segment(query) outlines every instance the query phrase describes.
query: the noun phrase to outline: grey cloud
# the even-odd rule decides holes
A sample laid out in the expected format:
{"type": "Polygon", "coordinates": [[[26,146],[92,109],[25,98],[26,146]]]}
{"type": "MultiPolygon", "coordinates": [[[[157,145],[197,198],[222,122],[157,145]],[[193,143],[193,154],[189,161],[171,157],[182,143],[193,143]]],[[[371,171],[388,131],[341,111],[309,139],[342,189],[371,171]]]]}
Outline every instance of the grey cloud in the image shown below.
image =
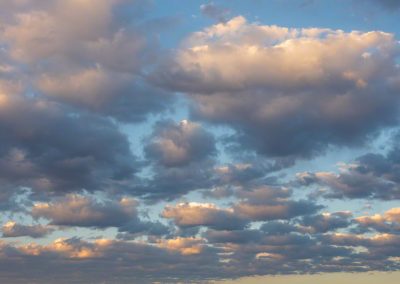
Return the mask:
{"type": "Polygon", "coordinates": [[[1,141],[0,156],[0,167],[1,171],[0,178],[4,184],[14,188],[23,187],[31,187],[35,194],[59,194],[63,192],[80,191],[84,189],[89,191],[104,190],[117,183],[132,179],[135,168],[135,157],[131,154],[126,136],[119,132],[115,125],[108,120],[100,117],[77,112],[41,98],[29,98],[15,94],[5,96],[1,105],[0,122],[0,135],[5,138],[1,141]]]}
{"type": "Polygon", "coordinates": [[[130,193],[141,197],[149,201],[153,202],[161,199],[172,200],[189,192],[194,190],[198,190],[212,187],[215,183],[216,178],[214,172],[216,151],[215,138],[199,124],[185,120],[178,123],[171,121],[159,121],[154,127],[153,133],[148,137],[143,140],[146,162],[149,167],[150,174],[141,177],[138,183],[134,185],[130,193]]]}
{"type": "Polygon", "coordinates": [[[230,209],[219,208],[213,204],[201,203],[182,203],[175,206],[167,206],[162,213],[162,217],[172,219],[176,225],[183,228],[188,227],[204,226],[218,230],[231,230],[244,228],[248,223],[248,221],[240,216],[236,215],[234,211],[230,209]]]}
{"type": "Polygon", "coordinates": [[[102,240],[91,242],[84,241],[76,238],[70,239],[60,239],[51,244],[26,248],[11,246],[1,242],[0,280],[10,283],[24,283],[29,278],[32,283],[54,283],[55,279],[60,283],[79,283],[83,281],[89,283],[100,281],[119,283],[153,283],[157,281],[176,283],[185,279],[192,281],[203,279],[210,279],[217,272],[218,260],[215,250],[204,248],[197,254],[183,254],[172,247],[166,247],[133,242],[102,240]],[[19,267],[19,271],[11,269],[9,267],[19,267]],[[172,268],[171,263],[178,264],[172,268]]]}
{"type": "Polygon", "coordinates": [[[351,223],[351,214],[347,212],[337,212],[333,213],[328,213],[317,215],[310,215],[302,217],[301,221],[301,225],[311,227],[315,233],[324,233],[329,231],[333,231],[337,229],[350,227],[351,223]]]}
{"type": "Polygon", "coordinates": [[[41,93],[52,99],[126,122],[144,121],[149,113],[159,113],[167,109],[175,97],[145,82],[143,75],[160,52],[154,37],[155,33],[146,33],[143,20],[138,13],[128,20],[122,20],[123,11],[135,11],[140,4],[132,1],[98,1],[96,8],[87,2],[58,0],[56,1],[24,1],[20,3],[13,1],[4,7],[8,15],[2,26],[0,40],[9,56],[13,59],[14,67],[28,76],[23,79],[23,84],[35,87],[36,91],[41,93]]]}
{"type": "Polygon", "coordinates": [[[137,208],[138,204],[136,200],[129,198],[123,198],[119,200],[114,200],[108,199],[97,201],[94,197],[81,195],[75,195],[71,194],[48,203],[36,203],[33,207],[31,213],[34,218],[43,218],[50,220],[50,224],[54,225],[63,226],[91,227],[98,228],[117,227],[120,232],[125,232],[132,235],[137,234],[159,235],[166,234],[169,230],[159,222],[155,223],[148,221],[142,220],[139,215],[137,208]]]}
{"type": "Polygon", "coordinates": [[[399,185],[400,177],[399,171],[400,167],[400,159],[398,154],[399,148],[398,141],[399,135],[398,133],[391,139],[391,148],[386,154],[374,153],[365,154],[352,161],[352,163],[343,165],[341,172],[337,174],[332,172],[302,173],[298,174],[298,182],[303,185],[309,185],[316,184],[327,188],[327,190],[319,192],[321,195],[331,198],[366,198],[388,200],[396,199],[400,198],[400,189],[399,185]]]}
{"type": "Polygon", "coordinates": [[[227,20],[227,16],[229,15],[230,11],[227,9],[219,6],[212,2],[206,4],[202,4],[200,7],[201,12],[203,15],[215,20],[219,22],[226,22],[227,20]]]}
{"type": "Polygon", "coordinates": [[[185,166],[193,162],[198,162],[206,159],[216,154],[215,140],[211,133],[202,128],[199,124],[185,120],[183,120],[178,124],[171,121],[161,121],[157,123],[153,132],[146,142],[145,151],[148,158],[153,160],[166,167],[180,167],[185,166]]]}
{"type": "Polygon", "coordinates": [[[398,88],[393,83],[399,76],[399,70],[396,64],[399,47],[393,35],[380,32],[361,33],[357,32],[348,33],[326,29],[294,29],[249,23],[242,17],[236,17],[225,23],[216,24],[189,36],[170,60],[151,76],[151,80],[166,88],[183,92],[193,101],[192,115],[196,118],[223,125],[229,125],[237,131],[235,138],[237,142],[269,157],[280,157],[305,158],[322,153],[331,145],[344,146],[360,146],[383,127],[396,125],[398,116],[398,88]]]}
{"type": "Polygon", "coordinates": [[[19,224],[15,222],[11,221],[9,221],[3,225],[2,230],[1,228],[3,238],[10,238],[15,237],[28,236],[34,238],[41,238],[49,234],[54,231],[54,228],[48,227],[49,226],[37,225],[27,225],[19,224]]]}
{"type": "Polygon", "coordinates": [[[42,217],[50,220],[52,225],[67,226],[97,227],[101,228],[113,226],[119,227],[138,218],[137,207],[137,202],[131,199],[122,199],[119,201],[107,200],[100,202],[89,196],[75,195],[71,194],[57,200],[46,203],[36,203],[32,209],[32,216],[36,218],[42,217]]]}
{"type": "Polygon", "coordinates": [[[211,243],[231,243],[240,244],[254,242],[256,243],[260,241],[262,237],[262,233],[257,230],[221,230],[208,230],[202,235],[211,243]]]}
{"type": "Polygon", "coordinates": [[[155,202],[161,200],[166,200],[168,201],[173,200],[191,191],[200,190],[212,187],[214,185],[213,176],[213,170],[214,162],[210,161],[205,161],[205,162],[193,164],[182,168],[171,168],[157,167],[153,176],[149,177],[141,178],[139,182],[131,187],[133,188],[128,188],[127,193],[142,197],[144,199],[149,202],[155,202]]]}
{"type": "Polygon", "coordinates": [[[264,232],[268,235],[283,235],[294,232],[300,232],[299,227],[286,221],[270,221],[261,225],[260,230],[264,232]]]}
{"type": "Polygon", "coordinates": [[[289,198],[292,194],[292,191],[286,188],[278,187],[268,187],[263,186],[250,190],[239,191],[237,195],[242,199],[233,206],[233,210],[238,215],[253,221],[261,221],[285,219],[290,219],[298,216],[311,214],[316,212],[322,208],[322,206],[318,205],[313,202],[305,200],[293,200],[289,198]]]}

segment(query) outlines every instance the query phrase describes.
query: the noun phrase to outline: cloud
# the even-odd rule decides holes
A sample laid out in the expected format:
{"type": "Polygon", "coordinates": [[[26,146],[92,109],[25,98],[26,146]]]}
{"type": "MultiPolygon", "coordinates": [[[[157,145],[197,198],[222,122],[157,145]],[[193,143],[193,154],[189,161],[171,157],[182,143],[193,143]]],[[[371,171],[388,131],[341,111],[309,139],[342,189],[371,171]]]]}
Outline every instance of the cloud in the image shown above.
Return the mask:
{"type": "Polygon", "coordinates": [[[23,81],[50,98],[90,111],[110,116],[125,122],[144,121],[148,113],[159,113],[166,109],[173,100],[173,96],[159,89],[146,84],[141,75],[159,53],[157,45],[151,34],[142,30],[145,23],[138,24],[138,15],[130,17],[129,21],[120,15],[122,10],[135,10],[140,3],[122,0],[99,1],[94,8],[89,2],[76,0],[72,1],[44,1],[40,4],[29,1],[19,4],[15,2],[4,7],[10,16],[5,18],[0,36],[0,42],[6,46],[6,50],[17,66],[25,66],[19,70],[30,74],[23,81]]]}
{"type": "Polygon", "coordinates": [[[232,202],[232,207],[228,208],[220,208],[211,203],[180,203],[174,206],[167,205],[160,216],[173,220],[174,224],[182,228],[189,227],[204,226],[216,230],[238,230],[242,229],[252,222],[257,221],[261,221],[285,219],[285,220],[304,215],[312,214],[321,209],[321,206],[315,204],[304,200],[296,201],[288,199],[291,194],[291,190],[276,188],[261,187],[247,191],[240,191],[236,194],[240,199],[236,202],[232,202]]]}
{"type": "Polygon", "coordinates": [[[393,125],[397,122],[398,108],[398,86],[394,83],[399,77],[399,70],[396,61],[398,56],[399,46],[393,35],[379,31],[361,32],[356,31],[350,32],[318,28],[298,29],[249,23],[244,17],[238,16],[225,23],[220,23],[194,33],[186,39],[170,60],[160,66],[151,78],[156,83],[169,89],[184,92],[193,100],[192,116],[211,122],[231,126],[237,131],[237,140],[242,146],[246,146],[270,157],[296,157],[306,158],[318,154],[327,149],[328,145],[350,146],[363,144],[370,136],[383,127],[393,125]]]}
{"type": "Polygon", "coordinates": [[[171,121],[160,121],[155,127],[154,131],[146,144],[145,150],[148,157],[156,161],[166,167],[180,167],[185,166],[193,162],[196,162],[204,160],[216,153],[215,140],[211,133],[202,128],[199,124],[187,120],[183,120],[178,124],[171,121]]]}
{"type": "Polygon", "coordinates": [[[200,7],[201,13],[205,16],[215,20],[219,22],[225,22],[227,21],[227,17],[230,13],[230,11],[228,9],[221,7],[217,5],[212,2],[206,4],[202,4],[200,7]]]}
{"type": "Polygon", "coordinates": [[[50,225],[102,228],[113,227],[117,227],[120,232],[126,232],[130,234],[143,233],[159,235],[165,234],[169,231],[165,226],[160,223],[155,223],[148,221],[141,220],[137,209],[138,203],[136,200],[126,197],[119,200],[114,200],[108,199],[97,201],[94,197],[74,194],[70,194],[51,202],[45,203],[43,202],[34,204],[31,213],[34,218],[44,218],[50,221],[50,225]]]}
{"type": "Polygon", "coordinates": [[[149,167],[150,174],[143,176],[130,192],[131,193],[151,201],[155,201],[161,199],[172,200],[191,191],[212,187],[215,181],[214,173],[215,159],[217,154],[214,136],[208,131],[203,128],[200,124],[186,120],[176,123],[169,120],[156,122],[152,133],[143,140],[146,163],[149,167]]]}
{"type": "Polygon", "coordinates": [[[263,235],[260,231],[256,230],[207,230],[203,235],[210,243],[217,244],[224,244],[229,243],[240,244],[260,241],[263,235]]]}
{"type": "Polygon", "coordinates": [[[15,222],[11,221],[7,221],[2,227],[2,237],[5,238],[19,237],[24,236],[28,236],[34,238],[41,238],[49,234],[54,231],[54,228],[48,227],[49,226],[37,225],[27,225],[19,224],[15,222]]]}
{"type": "Polygon", "coordinates": [[[321,206],[309,201],[303,200],[291,200],[292,191],[286,188],[261,186],[251,190],[244,190],[239,192],[238,195],[241,199],[238,203],[234,204],[233,208],[234,212],[243,218],[254,221],[261,221],[285,219],[290,219],[298,216],[311,214],[316,212],[323,207],[321,206]]]}
{"type": "Polygon", "coordinates": [[[202,246],[202,239],[173,239],[152,245],[139,242],[131,242],[102,239],[95,240],[90,242],[75,238],[70,239],[57,239],[52,243],[44,245],[34,244],[14,246],[1,242],[0,247],[0,269],[1,273],[0,280],[9,279],[9,283],[22,283],[28,275],[31,282],[54,283],[55,278],[60,283],[69,283],[78,281],[93,282],[100,280],[108,282],[125,283],[132,283],[132,278],[141,283],[154,283],[154,281],[166,281],[174,283],[189,277],[194,280],[214,278],[210,276],[217,272],[218,259],[215,251],[202,246]],[[19,267],[20,271],[9,268],[19,267]],[[42,273],[46,267],[48,269],[47,273],[42,273]],[[197,276],[193,277],[194,272],[197,276]]]}
{"type": "Polygon", "coordinates": [[[101,227],[99,228],[113,226],[118,227],[132,220],[137,218],[137,202],[132,199],[122,199],[118,202],[114,201],[106,201],[101,203],[90,197],[70,194],[57,201],[49,203],[36,203],[32,209],[32,216],[36,218],[41,217],[51,220],[52,225],[66,226],[101,227]]]}
{"type": "Polygon", "coordinates": [[[400,195],[400,189],[398,184],[400,180],[398,171],[400,164],[400,160],[397,153],[399,149],[398,140],[399,134],[397,133],[391,138],[390,149],[386,154],[374,153],[367,153],[357,158],[350,163],[341,165],[339,169],[339,173],[330,172],[300,173],[296,176],[300,184],[307,185],[317,184],[323,187],[319,194],[329,198],[364,198],[388,200],[399,199],[400,195]]]}
{"type": "Polygon", "coordinates": [[[361,231],[367,232],[371,230],[371,229],[381,233],[398,233],[400,230],[400,208],[392,208],[388,210],[383,214],[377,214],[370,216],[362,216],[355,218],[355,222],[358,224],[360,232],[361,231]]]}
{"type": "Polygon", "coordinates": [[[104,190],[114,184],[132,179],[135,168],[135,159],[130,151],[128,141],[125,135],[118,131],[115,124],[104,118],[74,111],[59,104],[37,97],[30,98],[17,93],[8,93],[3,95],[0,107],[0,135],[7,138],[1,140],[0,157],[0,176],[3,186],[32,188],[35,194],[41,194],[56,195],[64,192],[80,191],[84,189],[89,191],[104,190]]]}
{"type": "Polygon", "coordinates": [[[319,215],[310,215],[302,217],[301,225],[309,227],[316,233],[324,233],[329,231],[333,231],[337,229],[350,227],[351,223],[350,217],[353,215],[349,212],[336,212],[332,213],[323,213],[319,215]]]}
{"type": "Polygon", "coordinates": [[[235,214],[232,209],[226,209],[218,208],[216,205],[207,203],[180,203],[173,207],[168,205],[160,215],[165,218],[172,219],[176,225],[183,228],[187,227],[204,226],[219,230],[230,230],[243,228],[248,222],[235,214]]]}

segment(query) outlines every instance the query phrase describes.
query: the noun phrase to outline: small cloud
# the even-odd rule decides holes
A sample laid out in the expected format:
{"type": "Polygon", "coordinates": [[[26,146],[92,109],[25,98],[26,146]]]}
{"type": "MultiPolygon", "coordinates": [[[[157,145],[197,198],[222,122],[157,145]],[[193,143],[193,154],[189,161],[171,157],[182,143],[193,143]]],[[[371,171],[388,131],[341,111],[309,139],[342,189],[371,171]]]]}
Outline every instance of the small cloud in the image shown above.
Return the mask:
{"type": "Polygon", "coordinates": [[[230,13],[230,10],[219,6],[215,4],[212,2],[211,2],[207,4],[203,4],[200,6],[201,14],[205,16],[215,20],[219,22],[225,22],[227,21],[227,17],[230,13]]]}

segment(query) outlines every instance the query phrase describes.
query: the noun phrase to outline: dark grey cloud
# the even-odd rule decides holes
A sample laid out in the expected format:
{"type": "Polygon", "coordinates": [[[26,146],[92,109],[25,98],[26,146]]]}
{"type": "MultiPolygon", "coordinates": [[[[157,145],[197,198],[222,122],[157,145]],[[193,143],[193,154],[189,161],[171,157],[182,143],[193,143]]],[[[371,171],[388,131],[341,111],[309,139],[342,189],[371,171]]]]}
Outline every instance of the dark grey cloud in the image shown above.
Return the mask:
{"type": "Polygon", "coordinates": [[[0,143],[0,179],[4,186],[8,185],[15,188],[22,187],[31,187],[36,194],[59,194],[64,192],[80,191],[84,189],[89,191],[104,190],[117,182],[123,182],[132,178],[135,170],[135,158],[130,152],[128,140],[125,135],[120,132],[115,125],[108,120],[100,117],[78,112],[40,98],[30,98],[15,94],[4,96],[1,106],[0,121],[0,136],[4,137],[0,143]]]}
{"type": "Polygon", "coordinates": [[[386,154],[376,153],[370,153],[362,155],[350,163],[342,166],[342,171],[338,174],[331,172],[302,173],[298,174],[298,180],[300,184],[307,185],[316,184],[325,188],[328,190],[321,190],[318,194],[331,198],[366,198],[387,200],[400,199],[400,189],[399,185],[400,177],[400,169],[399,144],[398,142],[399,134],[395,134],[391,141],[389,150],[386,154]]]}
{"type": "Polygon", "coordinates": [[[239,191],[237,195],[240,199],[240,201],[234,204],[233,207],[234,212],[243,218],[254,221],[263,221],[285,219],[290,219],[296,217],[315,213],[323,207],[311,201],[305,200],[292,200],[292,192],[289,188],[275,187],[261,186],[250,190],[239,191]]]}
{"type": "Polygon", "coordinates": [[[229,243],[240,244],[253,242],[256,243],[260,241],[263,236],[262,232],[258,230],[207,230],[202,236],[207,239],[210,243],[219,244],[229,243]]]}
{"type": "Polygon", "coordinates": [[[268,235],[283,235],[294,232],[298,232],[301,231],[299,227],[287,221],[270,221],[261,225],[260,230],[264,232],[268,235]]]}
{"type": "Polygon", "coordinates": [[[3,225],[1,230],[2,232],[2,237],[5,238],[9,238],[27,236],[34,238],[41,238],[49,234],[55,230],[55,228],[38,224],[36,225],[29,225],[19,224],[15,222],[11,221],[9,221],[3,225]]]}
{"type": "Polygon", "coordinates": [[[218,262],[217,251],[198,244],[199,252],[192,254],[185,254],[180,251],[185,248],[190,249],[190,240],[178,239],[169,246],[143,244],[145,243],[105,240],[99,240],[92,242],[85,241],[75,238],[57,240],[53,243],[45,246],[38,246],[24,249],[1,243],[0,275],[0,281],[5,281],[9,283],[25,283],[27,278],[31,283],[52,283],[56,280],[60,283],[90,283],[100,281],[118,283],[152,283],[159,281],[170,283],[176,283],[185,279],[190,279],[189,281],[200,281],[213,278],[218,269],[218,262]],[[173,248],[174,243],[182,245],[181,250],[173,248]],[[20,267],[20,271],[10,269],[10,267],[20,267]],[[171,263],[178,264],[172,268],[171,263]]]}
{"type": "Polygon", "coordinates": [[[322,233],[334,231],[337,229],[350,227],[351,223],[351,214],[348,212],[336,212],[334,213],[328,213],[317,215],[310,215],[302,217],[302,218],[300,223],[304,226],[311,227],[314,233],[322,233]]]}
{"type": "Polygon", "coordinates": [[[153,176],[147,177],[142,177],[138,183],[132,185],[132,189],[128,187],[127,193],[139,196],[149,202],[154,202],[162,200],[170,201],[192,191],[206,189],[212,187],[214,184],[214,178],[213,173],[214,161],[209,160],[196,163],[183,167],[155,167],[153,176]]]}
{"type": "Polygon", "coordinates": [[[71,194],[48,203],[36,203],[33,207],[31,213],[34,218],[44,218],[50,221],[50,225],[64,226],[87,227],[99,228],[116,227],[121,232],[125,232],[131,234],[146,233],[150,235],[166,234],[168,231],[167,227],[158,222],[154,223],[149,221],[142,220],[139,215],[138,208],[138,202],[130,198],[123,198],[119,200],[105,199],[97,201],[93,196],[88,196],[71,194]]]}

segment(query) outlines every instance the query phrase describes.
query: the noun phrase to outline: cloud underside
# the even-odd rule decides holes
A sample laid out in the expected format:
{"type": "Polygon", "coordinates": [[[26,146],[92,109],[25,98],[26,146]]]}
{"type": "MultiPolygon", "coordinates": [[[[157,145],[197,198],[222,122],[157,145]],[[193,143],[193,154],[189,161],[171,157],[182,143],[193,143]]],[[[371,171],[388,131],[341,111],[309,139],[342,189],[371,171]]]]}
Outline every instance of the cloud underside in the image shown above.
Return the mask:
{"type": "MultiPolygon", "coordinates": [[[[390,132],[386,149],[378,152],[363,153],[338,165],[337,171],[305,170],[294,175],[291,167],[301,160],[310,163],[333,149],[361,149],[387,130],[398,126],[400,95],[399,44],[394,35],[380,31],[350,32],[320,28],[297,29],[249,22],[242,15],[228,19],[231,11],[211,2],[200,6],[200,13],[218,22],[189,35],[174,50],[166,50],[160,41],[166,26],[175,23],[173,19],[154,19],[146,14],[152,5],[146,1],[98,0],[94,6],[85,0],[26,1],[0,2],[0,194],[1,228],[0,255],[0,283],[69,283],[106,281],[113,283],[196,282],[256,275],[380,270],[391,271],[400,269],[400,208],[393,206],[372,214],[369,207],[353,212],[332,210],[336,202],[382,202],[400,199],[399,130],[390,132]],[[183,102],[188,104],[189,118],[177,121],[183,102]]],[[[398,7],[393,1],[375,1],[386,7],[398,7]]]]}

